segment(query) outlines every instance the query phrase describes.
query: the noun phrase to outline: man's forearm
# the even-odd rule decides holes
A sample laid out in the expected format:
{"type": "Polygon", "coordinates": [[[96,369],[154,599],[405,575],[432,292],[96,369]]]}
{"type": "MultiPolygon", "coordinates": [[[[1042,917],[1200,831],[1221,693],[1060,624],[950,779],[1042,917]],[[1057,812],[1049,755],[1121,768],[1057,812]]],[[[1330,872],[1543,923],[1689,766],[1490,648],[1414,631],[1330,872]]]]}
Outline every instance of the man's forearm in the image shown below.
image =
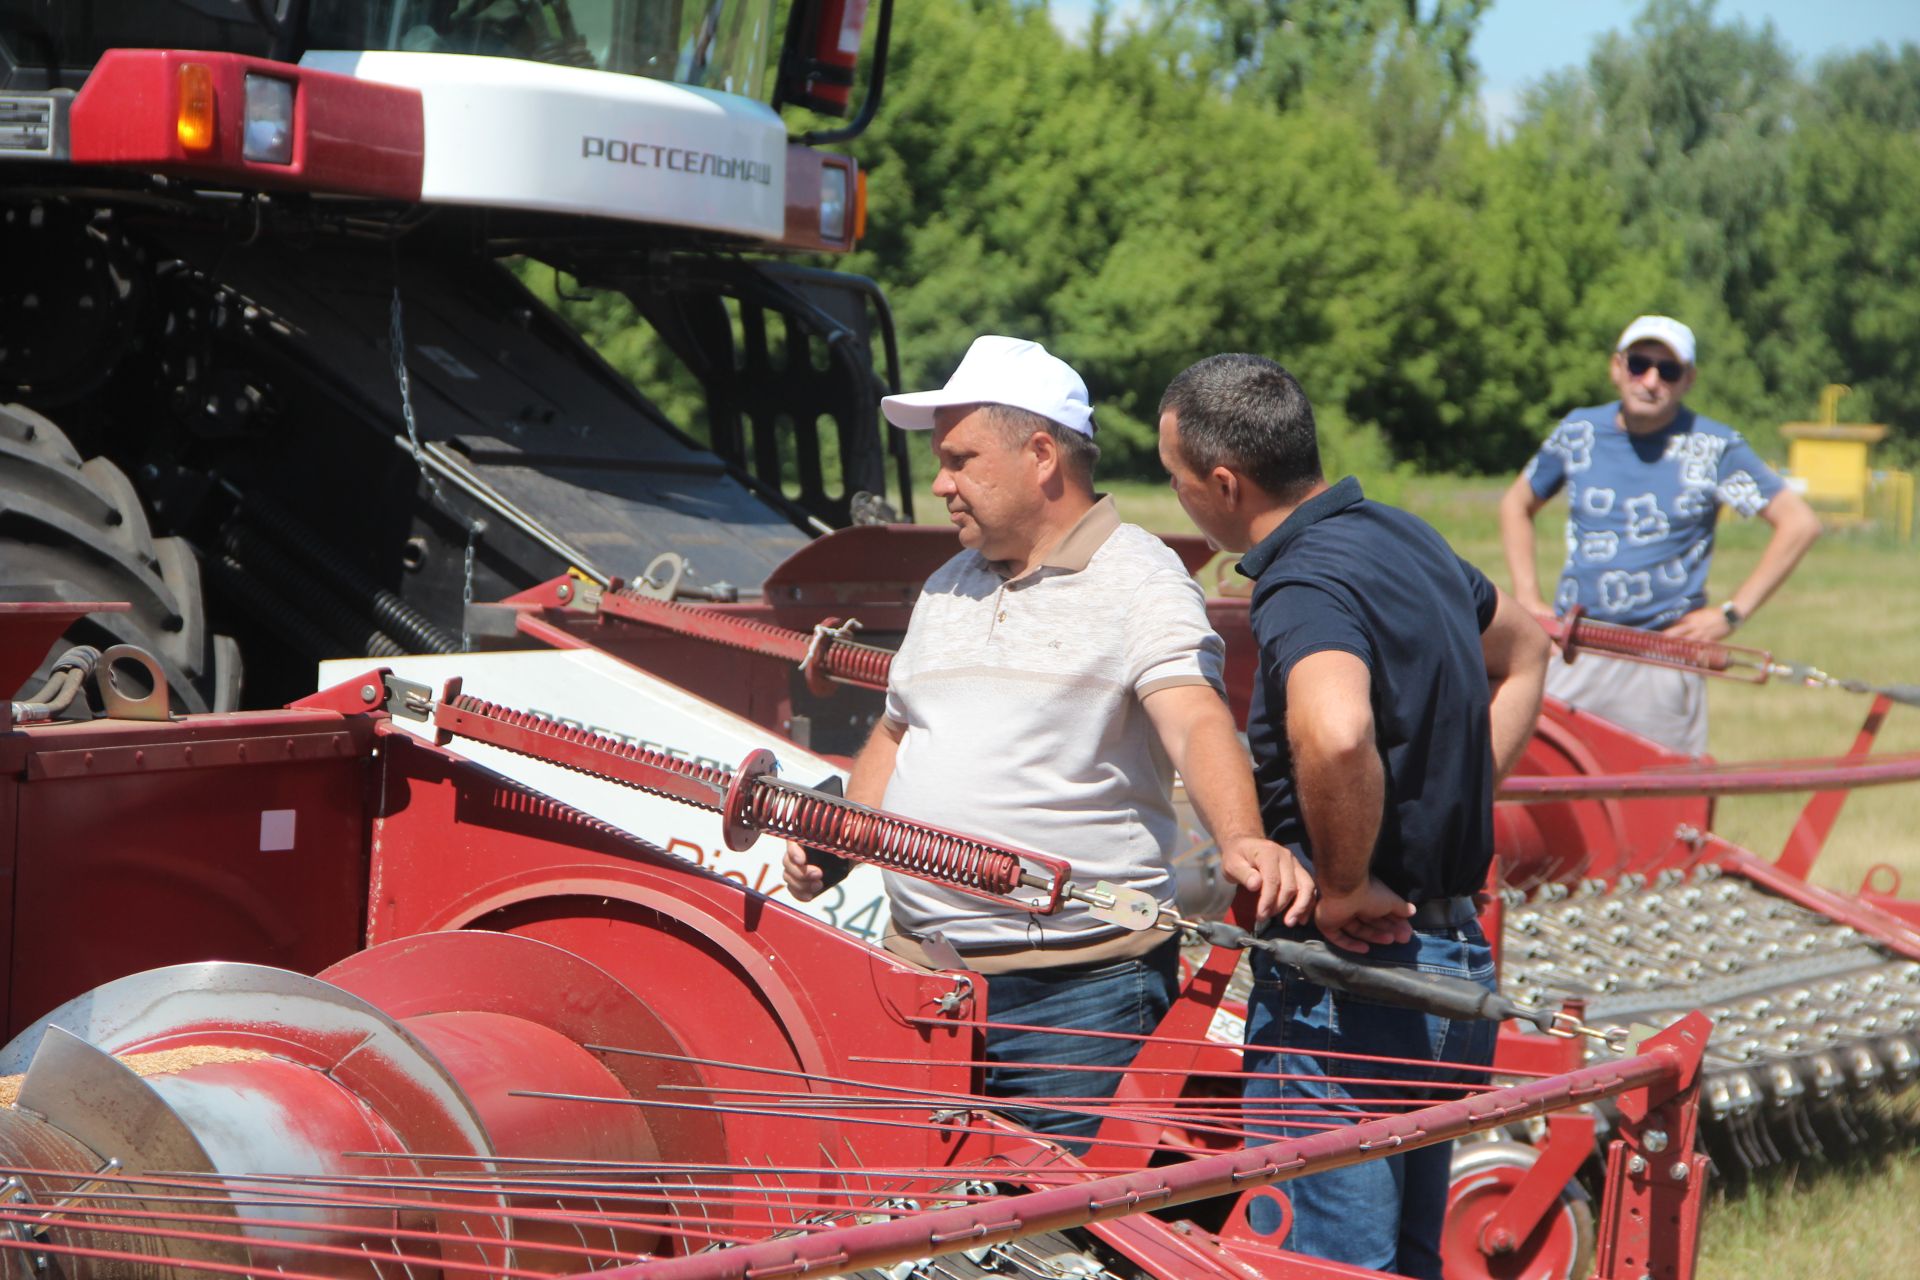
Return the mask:
{"type": "Polygon", "coordinates": [[[1521,758],[1537,724],[1542,700],[1542,687],[1539,679],[1523,676],[1509,676],[1491,685],[1490,715],[1491,743],[1495,769],[1495,786],[1502,782],[1521,758]]]}
{"type": "Polygon", "coordinates": [[[1189,800],[1206,831],[1223,848],[1238,839],[1263,837],[1264,833],[1249,759],[1223,706],[1220,716],[1195,725],[1188,736],[1181,759],[1175,761],[1189,800]]]}
{"type": "Polygon", "coordinates": [[[1511,491],[1502,501],[1499,512],[1502,543],[1516,599],[1527,605],[1542,603],[1537,567],[1537,547],[1534,517],[1511,491]]]}
{"type": "Polygon", "coordinates": [[[871,807],[881,807],[894,768],[900,740],[896,733],[905,732],[903,727],[896,728],[895,723],[882,715],[850,768],[846,790],[847,798],[871,807]]]}
{"type": "Polygon", "coordinates": [[[1517,601],[1500,593],[1497,598],[1495,614],[1482,636],[1482,649],[1488,677],[1490,700],[1490,736],[1496,786],[1518,762],[1537,723],[1547,668],[1556,652],[1542,631],[1517,601]]]}
{"type": "Polygon", "coordinates": [[[1384,768],[1370,742],[1364,749],[1330,754],[1295,751],[1294,772],[1298,796],[1313,855],[1313,874],[1325,895],[1343,895],[1356,892],[1367,884],[1385,802],[1384,768]]]}
{"type": "Polygon", "coordinates": [[[1792,516],[1775,525],[1773,533],[1756,566],[1730,598],[1743,618],[1755,613],[1789,576],[1820,534],[1818,518],[1803,501],[1798,501],[1792,516]]]}

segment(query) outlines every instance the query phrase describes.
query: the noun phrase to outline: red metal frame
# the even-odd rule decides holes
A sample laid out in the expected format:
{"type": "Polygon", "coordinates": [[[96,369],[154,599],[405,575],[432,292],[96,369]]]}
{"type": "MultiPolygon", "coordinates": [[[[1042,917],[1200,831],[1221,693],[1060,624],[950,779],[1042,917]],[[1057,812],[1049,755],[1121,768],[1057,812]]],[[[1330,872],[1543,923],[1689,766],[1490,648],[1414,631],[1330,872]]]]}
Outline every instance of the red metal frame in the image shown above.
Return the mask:
{"type": "Polygon", "coordinates": [[[1908,959],[1920,959],[1920,929],[1910,926],[1901,915],[1883,911],[1866,900],[1813,885],[1716,836],[1709,836],[1709,858],[1725,871],[1739,875],[1788,900],[1848,926],[1908,959]]]}
{"type": "MultiPolygon", "coordinates": [[[[1816,792],[1808,801],[1775,864],[1784,873],[1803,879],[1809,874],[1835,823],[1850,791],[1839,789],[1816,792]]],[[[1865,759],[1870,753],[1874,742],[1893,704],[1891,698],[1881,695],[1875,698],[1856,738],[1842,759],[1851,762],[1865,759]]]]}

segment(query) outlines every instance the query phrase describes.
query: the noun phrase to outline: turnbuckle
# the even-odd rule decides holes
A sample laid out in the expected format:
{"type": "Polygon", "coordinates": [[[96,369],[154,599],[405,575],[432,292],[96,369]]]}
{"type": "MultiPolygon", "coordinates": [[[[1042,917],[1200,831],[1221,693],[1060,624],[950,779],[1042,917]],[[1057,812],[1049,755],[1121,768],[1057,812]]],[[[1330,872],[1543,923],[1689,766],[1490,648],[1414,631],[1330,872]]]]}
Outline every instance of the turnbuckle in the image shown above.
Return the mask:
{"type": "Polygon", "coordinates": [[[1608,1051],[1616,1055],[1625,1055],[1631,1046],[1631,1029],[1623,1025],[1601,1028],[1592,1026],[1570,1011],[1564,1009],[1554,1013],[1549,1024],[1541,1030],[1546,1034],[1557,1038],[1572,1039],[1584,1037],[1604,1044],[1608,1051]]]}

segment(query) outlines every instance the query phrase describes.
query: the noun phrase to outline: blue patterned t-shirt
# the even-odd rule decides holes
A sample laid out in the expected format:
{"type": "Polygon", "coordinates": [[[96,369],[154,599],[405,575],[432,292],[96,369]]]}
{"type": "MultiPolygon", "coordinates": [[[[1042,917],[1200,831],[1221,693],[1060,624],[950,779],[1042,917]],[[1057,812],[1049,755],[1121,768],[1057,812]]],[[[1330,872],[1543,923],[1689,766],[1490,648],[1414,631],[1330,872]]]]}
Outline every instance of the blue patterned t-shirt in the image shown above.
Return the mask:
{"type": "Polygon", "coordinates": [[[1706,581],[1720,505],[1749,517],[1763,510],[1783,484],[1736,430],[1681,407],[1673,423],[1658,432],[1634,436],[1618,425],[1618,401],[1572,411],[1556,428],[1523,472],[1536,496],[1544,500],[1565,486],[1569,502],[1566,536],[1567,556],[1554,600],[1555,612],[1563,615],[1576,603],[1597,620],[1650,629],[1663,628],[1706,603],[1706,581]]]}

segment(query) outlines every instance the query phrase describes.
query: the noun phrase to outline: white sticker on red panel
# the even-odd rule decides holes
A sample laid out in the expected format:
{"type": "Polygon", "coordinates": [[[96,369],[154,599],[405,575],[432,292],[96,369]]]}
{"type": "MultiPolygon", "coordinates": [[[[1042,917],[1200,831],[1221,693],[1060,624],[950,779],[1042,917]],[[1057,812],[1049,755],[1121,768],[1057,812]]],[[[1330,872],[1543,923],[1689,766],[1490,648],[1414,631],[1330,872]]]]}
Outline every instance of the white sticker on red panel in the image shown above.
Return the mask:
{"type": "Polygon", "coordinates": [[[291,809],[262,811],[261,818],[259,847],[261,852],[291,851],[295,846],[296,811],[291,809]]]}

